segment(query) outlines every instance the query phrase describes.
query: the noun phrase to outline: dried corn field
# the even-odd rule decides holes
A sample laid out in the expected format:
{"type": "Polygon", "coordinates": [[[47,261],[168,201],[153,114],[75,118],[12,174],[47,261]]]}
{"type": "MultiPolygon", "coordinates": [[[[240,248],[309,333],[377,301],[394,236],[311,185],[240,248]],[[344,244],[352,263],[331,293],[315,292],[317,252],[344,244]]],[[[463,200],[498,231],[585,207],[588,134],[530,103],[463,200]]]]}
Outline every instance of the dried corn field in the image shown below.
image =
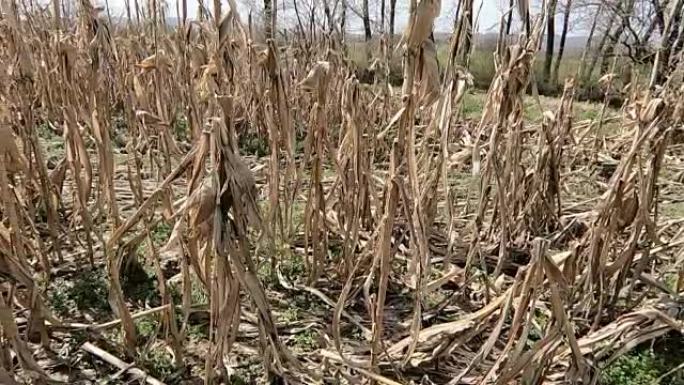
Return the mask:
{"type": "MultiPolygon", "coordinates": [[[[684,333],[684,88],[670,82],[649,88],[635,82],[624,88],[622,108],[599,106],[595,119],[577,119],[574,79],[568,78],[561,98],[554,103],[539,102],[532,69],[541,42],[544,14],[529,15],[527,31],[510,44],[501,41],[494,56],[497,71],[477,119],[466,118],[462,107],[473,83],[467,68],[473,5],[464,0],[455,20],[448,63],[437,63],[431,28],[440,11],[440,0],[411,1],[409,26],[394,47],[385,38],[374,53],[375,77],[371,82],[360,82],[338,33],[265,39],[250,16],[241,15],[232,0],[197,19],[166,26],[166,8],[155,2],[136,5],[137,18],[115,21],[87,0],[78,0],[71,14],[61,13],[59,0],[45,9],[5,0],[0,21],[0,383],[146,384],[596,384],[604,367],[641,344],[684,333]],[[403,58],[403,87],[389,85],[389,63],[392,55],[403,58]],[[540,118],[527,119],[524,112],[530,102],[540,118]]],[[[601,79],[606,90],[613,88],[611,75],[601,79]]],[[[516,12],[528,15],[524,2],[516,12]]]]}

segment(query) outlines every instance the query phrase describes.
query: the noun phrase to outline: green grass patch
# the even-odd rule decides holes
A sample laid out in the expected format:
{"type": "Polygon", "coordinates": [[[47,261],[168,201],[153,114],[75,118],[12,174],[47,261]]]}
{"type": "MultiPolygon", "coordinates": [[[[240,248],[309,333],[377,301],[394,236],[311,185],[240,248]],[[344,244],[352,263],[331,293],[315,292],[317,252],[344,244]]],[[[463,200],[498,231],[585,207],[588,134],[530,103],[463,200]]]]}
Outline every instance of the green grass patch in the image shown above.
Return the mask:
{"type": "MultiPolygon", "coordinates": [[[[191,287],[191,305],[207,305],[209,302],[209,295],[206,291],[204,287],[198,278],[192,274],[191,279],[192,280],[191,287]]],[[[168,285],[169,292],[175,304],[182,304],[182,288],[180,285],[181,281],[177,281],[177,285],[176,283],[168,285]]]]}
{"type": "Polygon", "coordinates": [[[144,317],[135,321],[136,329],[139,336],[140,337],[145,339],[149,339],[153,337],[156,337],[158,329],[158,322],[155,318],[151,317],[144,317]]]}
{"type": "Polygon", "coordinates": [[[172,355],[160,346],[152,346],[142,350],[136,360],[136,363],[142,368],[151,376],[168,384],[180,384],[181,382],[180,374],[173,365],[172,355]]]}
{"type": "Polygon", "coordinates": [[[159,306],[161,303],[161,297],[157,288],[157,281],[155,275],[150,271],[141,265],[133,262],[130,266],[125,266],[122,272],[121,279],[122,287],[125,297],[133,302],[143,306],[159,306]]]}
{"type": "MultiPolygon", "coordinates": [[[[480,121],[485,105],[487,97],[486,93],[481,91],[475,90],[464,95],[461,112],[461,117],[468,120],[480,121]]],[[[596,119],[600,116],[601,104],[596,103],[580,102],[575,101],[573,105],[573,121],[592,120],[596,119]]],[[[530,95],[526,95],[524,99],[524,118],[526,123],[536,123],[541,122],[543,116],[536,99],[530,95]]],[[[555,112],[559,108],[560,98],[540,96],[540,102],[543,110],[555,112]]],[[[615,113],[615,109],[609,108],[606,112],[606,117],[615,113]]],[[[604,124],[604,129],[610,125],[604,124]]]]}
{"type": "Polygon", "coordinates": [[[178,114],[173,122],[172,129],[176,140],[180,141],[184,141],[188,140],[191,136],[189,125],[189,123],[186,117],[180,114],[178,114]]]}
{"type": "MultiPolygon", "coordinates": [[[[653,346],[643,345],[622,356],[602,370],[599,385],[652,385],[662,376],[678,367],[684,360],[684,338],[679,334],[673,333],[656,341],[653,346]]],[[[684,385],[684,370],[679,369],[661,380],[660,385],[684,385]]]]}
{"type": "Polygon", "coordinates": [[[168,224],[164,222],[160,222],[151,232],[151,236],[156,246],[160,246],[164,245],[169,240],[172,231],[172,227],[168,224]]]}
{"type": "Polygon", "coordinates": [[[469,71],[473,77],[474,87],[485,90],[490,86],[495,74],[495,68],[493,51],[488,51],[476,49],[472,53],[470,59],[469,71]]]}
{"type": "Polygon", "coordinates": [[[187,336],[192,340],[197,341],[205,339],[208,339],[209,335],[208,325],[204,324],[194,324],[192,325],[188,325],[187,330],[187,336]]]}
{"type": "Polygon", "coordinates": [[[684,202],[677,202],[673,203],[663,203],[660,208],[660,212],[663,217],[676,219],[684,217],[684,202]]]}
{"type": "Polygon", "coordinates": [[[67,279],[61,278],[54,281],[48,292],[48,299],[49,305],[58,315],[63,316],[77,317],[83,313],[87,313],[91,316],[98,320],[106,318],[112,313],[108,301],[108,290],[106,274],[103,270],[92,270],[74,276],[67,279]]]}
{"type": "Polygon", "coordinates": [[[310,328],[308,328],[298,333],[293,336],[293,341],[294,347],[302,351],[310,351],[314,350],[318,348],[317,335],[318,335],[316,331],[310,328]]]}
{"type": "Polygon", "coordinates": [[[645,351],[635,354],[626,355],[621,357],[605,369],[601,376],[600,385],[650,385],[659,377],[661,362],[652,352],[645,351]]]}
{"type": "Polygon", "coordinates": [[[270,153],[268,138],[258,133],[252,132],[247,132],[240,135],[238,141],[238,145],[240,149],[243,154],[252,155],[259,157],[263,157],[269,155],[270,153]]]}
{"type": "Polygon", "coordinates": [[[465,94],[463,98],[462,105],[461,114],[462,118],[470,120],[479,120],[481,116],[483,111],[486,98],[486,94],[481,92],[476,92],[470,93],[470,92],[465,94]]]}
{"type": "Polygon", "coordinates": [[[42,145],[44,148],[46,159],[51,166],[55,164],[65,155],[65,144],[64,140],[61,136],[54,132],[47,122],[45,122],[35,127],[39,138],[42,140],[42,145]]]}

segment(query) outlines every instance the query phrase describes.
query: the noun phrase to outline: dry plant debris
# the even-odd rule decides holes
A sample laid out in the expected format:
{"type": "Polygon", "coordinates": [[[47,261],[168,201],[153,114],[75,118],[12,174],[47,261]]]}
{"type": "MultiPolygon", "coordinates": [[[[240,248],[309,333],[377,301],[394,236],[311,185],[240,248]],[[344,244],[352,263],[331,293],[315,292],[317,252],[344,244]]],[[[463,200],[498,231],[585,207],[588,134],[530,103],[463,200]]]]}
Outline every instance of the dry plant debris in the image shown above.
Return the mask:
{"type": "Polygon", "coordinates": [[[241,376],[257,383],[346,384],[596,384],[603,367],[640,344],[684,331],[684,230],[681,207],[683,90],[668,83],[654,91],[633,84],[619,112],[602,107],[598,119],[575,121],[575,79],[567,79],[560,101],[538,121],[525,120],[524,106],[542,33],[544,13],[532,16],[523,1],[519,12],[529,18],[529,30],[507,46],[502,40],[494,57],[497,71],[478,121],[463,119],[460,108],[473,80],[467,70],[473,7],[465,1],[457,18],[447,63],[439,63],[431,31],[442,6],[439,0],[411,0],[409,29],[393,51],[385,40],[374,62],[382,70],[394,53],[403,57],[403,87],[393,90],[385,78],[363,85],[356,77],[335,34],[321,35],[313,41],[261,40],[250,20],[245,26],[233,3],[227,13],[166,26],[163,6],[136,3],[137,18],[114,22],[87,0],[80,0],[68,16],[3,2],[0,47],[0,383],[176,383],[233,384],[241,376]],[[605,136],[606,121],[621,127],[617,134],[605,136]],[[252,138],[265,156],[254,156],[246,138],[252,138]],[[46,153],[57,142],[60,154],[46,153]]]}

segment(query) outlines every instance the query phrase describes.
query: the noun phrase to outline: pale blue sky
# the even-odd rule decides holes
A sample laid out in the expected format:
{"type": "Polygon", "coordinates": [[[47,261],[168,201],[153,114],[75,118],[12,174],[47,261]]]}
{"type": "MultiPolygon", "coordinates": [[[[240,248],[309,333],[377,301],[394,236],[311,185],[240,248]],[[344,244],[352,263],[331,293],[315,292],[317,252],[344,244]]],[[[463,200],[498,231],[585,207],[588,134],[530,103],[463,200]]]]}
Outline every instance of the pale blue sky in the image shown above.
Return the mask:
{"type": "MultiPolygon", "coordinates": [[[[499,0],[475,0],[476,11],[481,8],[478,28],[480,32],[496,31],[494,27],[499,19],[503,9],[499,0]]],[[[452,28],[454,11],[456,1],[442,0],[442,11],[435,28],[439,32],[450,32],[452,28]]],[[[309,6],[311,0],[278,0],[279,10],[282,10],[283,3],[287,9],[281,12],[281,23],[294,22],[294,13],[292,9],[292,1],[297,1],[301,12],[309,6]]],[[[255,15],[263,8],[263,0],[250,1],[246,0],[237,0],[240,13],[245,19],[251,8],[255,15]]],[[[407,19],[408,0],[397,0],[397,31],[403,30],[407,19]]],[[[362,21],[352,12],[348,12],[347,31],[354,33],[362,33],[362,21]]],[[[114,15],[125,15],[125,5],[124,0],[109,0],[109,4],[114,15]]],[[[379,2],[371,0],[371,18],[380,21],[379,11],[380,7],[379,2]]],[[[188,11],[190,16],[196,15],[198,0],[188,0],[188,11]]],[[[170,16],[175,18],[176,10],[175,0],[167,0],[170,16]]],[[[360,4],[360,0],[347,0],[351,5],[360,4]]],[[[209,6],[213,3],[213,0],[204,0],[205,4],[209,6]]],[[[94,0],[94,2],[104,5],[104,0],[94,0]]],[[[227,1],[221,2],[228,8],[227,1]]],[[[146,0],[139,0],[141,4],[146,0]]]]}

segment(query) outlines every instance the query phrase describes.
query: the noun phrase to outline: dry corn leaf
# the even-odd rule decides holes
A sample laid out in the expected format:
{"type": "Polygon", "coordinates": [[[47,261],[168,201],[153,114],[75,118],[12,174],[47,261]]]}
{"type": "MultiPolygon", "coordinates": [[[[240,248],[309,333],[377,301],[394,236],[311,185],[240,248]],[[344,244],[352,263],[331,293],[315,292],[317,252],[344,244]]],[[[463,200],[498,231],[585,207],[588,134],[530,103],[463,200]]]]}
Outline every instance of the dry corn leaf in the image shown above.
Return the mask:
{"type": "Polygon", "coordinates": [[[26,160],[20,152],[17,143],[17,139],[9,125],[0,123],[0,147],[0,153],[3,156],[7,171],[10,173],[15,173],[23,171],[26,169],[26,160]]]}
{"type": "MultiPolygon", "coordinates": [[[[476,325],[477,322],[489,316],[498,310],[507,299],[511,292],[510,287],[505,293],[494,299],[484,307],[474,312],[466,314],[458,320],[435,325],[420,331],[418,338],[419,344],[427,341],[432,338],[443,335],[453,335],[464,331],[476,325]]],[[[412,341],[412,337],[407,337],[389,347],[387,351],[390,356],[394,356],[401,353],[401,351],[410,345],[412,341]]]]}
{"type": "Polygon", "coordinates": [[[11,342],[18,359],[19,363],[24,370],[26,370],[31,377],[43,379],[49,378],[36,362],[28,347],[24,341],[20,338],[15,319],[11,309],[7,305],[4,299],[0,299],[0,325],[1,325],[6,338],[11,342]]]}
{"type": "Polygon", "coordinates": [[[418,49],[423,42],[425,42],[433,31],[434,23],[435,19],[439,16],[441,9],[441,0],[420,0],[417,6],[415,13],[411,18],[409,27],[406,33],[406,44],[409,49],[418,49]]]}
{"type": "Polygon", "coordinates": [[[230,38],[233,19],[233,11],[231,8],[223,17],[219,23],[218,30],[218,37],[219,47],[223,47],[226,45],[230,38]]]}
{"type": "Polygon", "coordinates": [[[429,39],[422,44],[421,57],[422,71],[420,75],[419,90],[418,94],[421,105],[426,106],[431,104],[435,101],[439,94],[440,88],[440,79],[439,68],[437,60],[437,53],[435,45],[433,41],[429,39]]]}
{"type": "Polygon", "coordinates": [[[309,72],[305,79],[300,82],[299,85],[303,90],[310,91],[318,91],[321,86],[325,86],[327,82],[327,78],[331,69],[330,63],[325,61],[318,61],[309,72]]]}
{"type": "Polygon", "coordinates": [[[19,385],[6,369],[1,365],[0,366],[0,383],[7,385],[19,385]]]}
{"type": "Polygon", "coordinates": [[[144,71],[149,71],[157,69],[161,69],[168,66],[168,60],[165,56],[165,52],[162,50],[158,50],[157,52],[147,57],[140,62],[135,65],[144,71]]]}
{"type": "Polygon", "coordinates": [[[606,85],[610,83],[616,76],[616,74],[614,73],[608,73],[599,78],[597,82],[600,84],[605,86],[606,85]]]}
{"type": "Polygon", "coordinates": [[[212,218],[216,207],[216,201],[217,187],[214,179],[208,176],[200,183],[200,187],[192,194],[186,202],[185,207],[187,208],[190,218],[189,225],[191,229],[197,229],[212,218]]]}
{"type": "Polygon", "coordinates": [[[640,115],[639,118],[641,122],[645,124],[649,124],[659,117],[661,113],[665,110],[666,104],[664,100],[660,98],[656,98],[649,101],[648,105],[640,111],[640,115]]]}

